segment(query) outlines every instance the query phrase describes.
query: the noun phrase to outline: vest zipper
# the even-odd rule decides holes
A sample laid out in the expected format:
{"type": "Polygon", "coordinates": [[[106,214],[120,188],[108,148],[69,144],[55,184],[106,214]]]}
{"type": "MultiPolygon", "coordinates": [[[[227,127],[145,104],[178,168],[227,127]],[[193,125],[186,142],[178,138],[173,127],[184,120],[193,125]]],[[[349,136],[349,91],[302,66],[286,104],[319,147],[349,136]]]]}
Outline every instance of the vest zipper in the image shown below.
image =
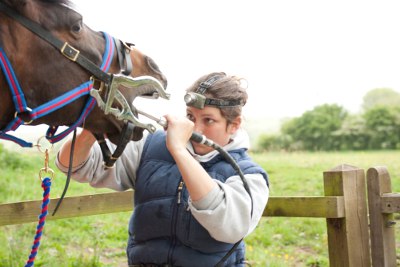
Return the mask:
{"type": "Polygon", "coordinates": [[[169,249],[168,255],[168,259],[167,263],[171,263],[172,259],[172,255],[176,245],[176,231],[178,215],[178,208],[181,203],[182,192],[184,184],[183,180],[181,180],[178,185],[177,192],[177,204],[174,208],[172,222],[173,220],[173,224],[171,227],[171,245],[169,249]]]}
{"type": "Polygon", "coordinates": [[[177,204],[180,204],[181,203],[181,199],[182,191],[184,183],[185,182],[181,181],[180,182],[178,186],[177,193],[177,204]]]}

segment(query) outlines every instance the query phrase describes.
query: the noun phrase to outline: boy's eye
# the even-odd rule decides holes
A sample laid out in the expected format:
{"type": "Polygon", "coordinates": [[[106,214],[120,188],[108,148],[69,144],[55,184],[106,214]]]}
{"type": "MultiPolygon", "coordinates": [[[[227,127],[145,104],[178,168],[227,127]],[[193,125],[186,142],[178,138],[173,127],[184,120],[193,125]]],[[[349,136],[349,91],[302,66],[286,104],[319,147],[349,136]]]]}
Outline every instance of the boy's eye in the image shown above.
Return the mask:
{"type": "Polygon", "coordinates": [[[194,122],[194,118],[191,114],[187,114],[186,117],[193,122],[194,122]]]}
{"type": "Polygon", "coordinates": [[[211,124],[215,122],[215,120],[209,118],[205,119],[205,120],[207,124],[211,124]]]}

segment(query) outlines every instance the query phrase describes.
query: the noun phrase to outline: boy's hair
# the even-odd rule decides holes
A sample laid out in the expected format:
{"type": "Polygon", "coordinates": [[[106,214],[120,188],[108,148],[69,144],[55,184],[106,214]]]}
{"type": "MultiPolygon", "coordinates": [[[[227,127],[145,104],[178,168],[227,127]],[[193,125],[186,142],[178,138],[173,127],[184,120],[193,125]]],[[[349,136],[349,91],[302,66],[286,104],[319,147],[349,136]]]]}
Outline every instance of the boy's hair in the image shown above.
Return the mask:
{"type": "Polygon", "coordinates": [[[215,99],[229,101],[234,101],[241,104],[230,106],[217,106],[220,110],[222,115],[227,119],[228,123],[232,122],[236,117],[241,116],[242,111],[242,107],[247,103],[248,95],[246,89],[242,84],[246,84],[245,79],[235,76],[229,76],[223,72],[214,72],[209,74],[208,74],[201,77],[191,86],[185,91],[190,92],[194,92],[204,94],[205,97],[215,99]]]}

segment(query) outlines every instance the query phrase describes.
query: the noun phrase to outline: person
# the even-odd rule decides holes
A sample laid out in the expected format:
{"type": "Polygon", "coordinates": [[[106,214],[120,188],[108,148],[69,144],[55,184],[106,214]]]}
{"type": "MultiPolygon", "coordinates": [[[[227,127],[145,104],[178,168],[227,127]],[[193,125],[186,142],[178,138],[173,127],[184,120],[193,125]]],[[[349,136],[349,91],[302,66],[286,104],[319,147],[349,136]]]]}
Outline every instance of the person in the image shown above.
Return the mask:
{"type": "MultiPolygon", "coordinates": [[[[121,157],[116,162],[114,168],[103,169],[101,151],[92,134],[84,129],[77,137],[73,163],[72,178],[79,182],[87,182],[94,187],[105,187],[117,190],[134,189],[134,210],[129,223],[129,235],[127,253],[129,266],[217,266],[245,266],[245,246],[243,238],[255,229],[267,204],[269,193],[268,174],[250,158],[247,152],[249,145],[249,138],[242,126],[242,108],[249,97],[243,84],[244,79],[221,72],[214,72],[201,77],[187,89],[185,100],[187,105],[186,116],[164,115],[168,126],[152,134],[148,133],[139,141],[129,143],[121,157]],[[211,147],[190,140],[193,132],[200,133],[224,149],[240,165],[245,181],[222,155],[211,147]],[[244,181],[249,186],[247,191],[244,185],[244,181]]],[[[60,170],[67,172],[71,146],[71,140],[67,140],[61,148],[56,159],[56,164],[60,170]]]]}

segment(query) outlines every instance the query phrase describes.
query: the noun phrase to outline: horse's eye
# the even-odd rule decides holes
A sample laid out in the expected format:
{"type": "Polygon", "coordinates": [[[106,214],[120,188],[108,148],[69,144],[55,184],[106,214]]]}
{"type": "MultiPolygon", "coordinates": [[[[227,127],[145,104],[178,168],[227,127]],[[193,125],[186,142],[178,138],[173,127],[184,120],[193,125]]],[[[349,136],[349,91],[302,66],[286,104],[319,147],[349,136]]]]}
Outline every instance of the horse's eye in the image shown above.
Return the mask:
{"type": "Polygon", "coordinates": [[[71,30],[75,33],[79,33],[82,29],[82,25],[79,21],[78,23],[76,23],[72,26],[71,30]]]}

